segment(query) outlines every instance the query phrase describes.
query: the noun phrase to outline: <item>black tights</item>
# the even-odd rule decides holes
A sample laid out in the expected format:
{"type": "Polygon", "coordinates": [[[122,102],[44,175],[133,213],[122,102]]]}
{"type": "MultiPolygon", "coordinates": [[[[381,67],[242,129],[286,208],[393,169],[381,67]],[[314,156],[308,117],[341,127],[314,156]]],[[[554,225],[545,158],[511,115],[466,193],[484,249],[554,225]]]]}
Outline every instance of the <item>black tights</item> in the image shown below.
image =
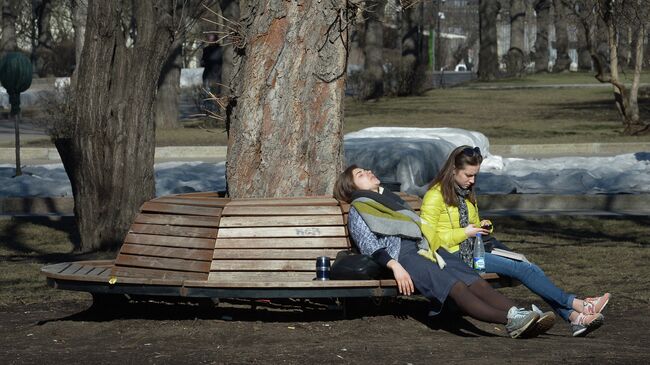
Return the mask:
{"type": "Polygon", "coordinates": [[[507,320],[506,316],[508,311],[515,303],[495,290],[484,279],[479,279],[469,286],[461,282],[457,282],[452,288],[449,295],[463,311],[472,317],[485,322],[505,324],[507,320]]]}

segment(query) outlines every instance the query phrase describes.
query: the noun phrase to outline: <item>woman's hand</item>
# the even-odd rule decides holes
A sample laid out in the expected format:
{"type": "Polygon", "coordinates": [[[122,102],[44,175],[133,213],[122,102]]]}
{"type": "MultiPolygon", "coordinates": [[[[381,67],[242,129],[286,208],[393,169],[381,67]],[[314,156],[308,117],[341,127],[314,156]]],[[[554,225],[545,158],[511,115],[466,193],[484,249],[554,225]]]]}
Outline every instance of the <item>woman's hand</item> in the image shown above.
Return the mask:
{"type": "Polygon", "coordinates": [[[399,263],[393,259],[392,259],[387,263],[387,267],[393,271],[394,276],[397,283],[400,294],[407,295],[411,295],[414,291],[414,286],[410,276],[406,270],[399,263]]]}
{"type": "Polygon", "coordinates": [[[465,227],[464,231],[467,237],[476,237],[477,232],[482,234],[480,235],[487,235],[491,232],[488,230],[480,227],[476,227],[476,225],[472,224],[467,224],[469,225],[465,227]]]}

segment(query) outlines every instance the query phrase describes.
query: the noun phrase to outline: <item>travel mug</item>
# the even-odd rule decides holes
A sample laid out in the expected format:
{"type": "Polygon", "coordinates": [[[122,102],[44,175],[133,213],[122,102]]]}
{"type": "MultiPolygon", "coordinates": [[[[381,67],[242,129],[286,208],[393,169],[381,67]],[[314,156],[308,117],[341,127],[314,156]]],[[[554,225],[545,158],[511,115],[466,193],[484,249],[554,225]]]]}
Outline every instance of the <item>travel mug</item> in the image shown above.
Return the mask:
{"type": "Polygon", "coordinates": [[[321,256],[316,258],[316,280],[329,280],[330,276],[330,258],[325,256],[321,256]]]}

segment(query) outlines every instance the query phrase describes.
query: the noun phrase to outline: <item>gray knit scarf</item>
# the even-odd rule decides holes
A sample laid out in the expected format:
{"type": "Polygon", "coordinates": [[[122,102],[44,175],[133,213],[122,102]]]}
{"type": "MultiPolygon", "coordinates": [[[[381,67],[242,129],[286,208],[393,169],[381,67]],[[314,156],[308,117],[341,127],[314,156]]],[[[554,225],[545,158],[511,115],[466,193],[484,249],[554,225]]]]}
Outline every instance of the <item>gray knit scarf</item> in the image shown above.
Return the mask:
{"type": "MultiPolygon", "coordinates": [[[[469,222],[469,214],[467,205],[465,199],[472,192],[468,189],[463,189],[456,185],[455,189],[458,199],[459,222],[461,227],[464,228],[468,226],[469,222]]],[[[469,237],[460,243],[460,250],[459,250],[462,261],[466,263],[470,268],[473,267],[473,248],[474,238],[469,237]]]]}

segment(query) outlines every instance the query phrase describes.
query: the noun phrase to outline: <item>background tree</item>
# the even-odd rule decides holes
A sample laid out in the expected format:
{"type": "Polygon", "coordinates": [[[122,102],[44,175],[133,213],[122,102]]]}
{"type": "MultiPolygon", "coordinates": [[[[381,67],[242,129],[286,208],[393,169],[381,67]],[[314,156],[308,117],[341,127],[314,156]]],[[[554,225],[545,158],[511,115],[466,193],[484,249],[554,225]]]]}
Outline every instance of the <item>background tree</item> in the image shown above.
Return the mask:
{"type": "Polygon", "coordinates": [[[506,65],[509,75],[516,76],[520,76],[524,71],[528,60],[528,56],[526,53],[525,23],[526,15],[526,4],[525,0],[510,0],[510,47],[506,55],[506,65]]]}
{"type": "Polygon", "coordinates": [[[607,62],[598,52],[593,52],[592,56],[597,73],[596,77],[601,83],[612,83],[615,103],[624,127],[624,133],[633,135],[650,132],[650,124],[646,121],[642,121],[639,116],[638,95],[643,58],[643,50],[648,26],[650,22],[650,0],[629,1],[621,4],[615,3],[610,0],[595,0],[595,9],[605,25],[607,30],[609,54],[609,74],[605,66],[607,62]],[[635,66],[632,84],[629,89],[621,79],[619,73],[618,40],[619,30],[631,24],[635,25],[638,35],[635,46],[635,66]]]}
{"type": "Polygon", "coordinates": [[[550,59],[549,42],[549,34],[550,16],[551,0],[536,0],[535,4],[536,20],[537,25],[535,47],[535,72],[547,72],[550,59]]]}
{"type": "Polygon", "coordinates": [[[48,72],[48,66],[46,61],[50,59],[53,47],[53,38],[50,26],[53,5],[51,0],[33,0],[32,3],[32,28],[33,32],[32,41],[32,61],[34,65],[34,72],[40,77],[50,76],[50,72],[48,72]]]}
{"type": "Polygon", "coordinates": [[[180,89],[180,83],[182,63],[182,42],[178,42],[174,49],[172,49],[162,69],[161,74],[158,80],[158,86],[153,110],[156,129],[168,129],[180,127],[179,118],[180,109],[179,105],[180,89]]]}
{"type": "Polygon", "coordinates": [[[20,1],[18,0],[2,0],[2,36],[0,39],[0,57],[1,57],[10,52],[16,51],[18,49],[17,45],[16,30],[16,18],[17,8],[20,1]]]}
{"type": "Polygon", "coordinates": [[[86,25],[87,9],[87,0],[71,0],[72,24],[73,29],[74,33],[75,55],[75,66],[80,63],[81,51],[82,53],[84,38],[86,25]]]}
{"type": "Polygon", "coordinates": [[[556,59],[553,68],[553,72],[558,72],[569,71],[571,63],[571,59],[569,55],[569,46],[567,16],[567,10],[562,0],[553,0],[555,34],[556,59]]]}
{"type": "Polygon", "coordinates": [[[75,206],[75,217],[81,238],[80,250],[111,249],[118,247],[134,216],[143,202],[152,198],[154,194],[153,160],[154,156],[154,131],[153,106],[159,75],[172,50],[176,49],[191,20],[195,19],[200,6],[198,1],[124,1],[89,1],[86,34],[81,59],[72,88],[75,100],[72,110],[73,117],[69,136],[54,139],[71,183],[75,206]]]}
{"type": "Polygon", "coordinates": [[[479,40],[480,44],[479,53],[479,59],[478,78],[482,81],[488,81],[497,79],[499,62],[497,48],[497,16],[500,10],[500,3],[495,0],[479,0],[479,40]]]}
{"type": "Polygon", "coordinates": [[[423,33],[423,18],[422,3],[416,0],[403,1],[401,21],[399,25],[401,32],[401,57],[397,72],[399,73],[397,77],[397,95],[401,96],[414,95],[421,93],[424,79],[426,59],[425,60],[423,33]]]}
{"type": "Polygon", "coordinates": [[[330,195],[337,173],[342,169],[342,119],[349,23],[355,4],[345,0],[292,2],[286,1],[267,2],[262,6],[257,0],[240,1],[241,37],[236,49],[235,70],[237,76],[230,105],[227,171],[228,191],[231,197],[260,197],[330,195]]]}
{"type": "Polygon", "coordinates": [[[359,96],[361,100],[380,98],[384,93],[383,85],[384,81],[384,76],[383,65],[385,61],[383,55],[384,42],[383,33],[383,15],[386,4],[386,0],[367,0],[363,12],[365,28],[363,32],[363,51],[365,63],[362,81],[364,85],[361,87],[362,95],[359,96]]]}

